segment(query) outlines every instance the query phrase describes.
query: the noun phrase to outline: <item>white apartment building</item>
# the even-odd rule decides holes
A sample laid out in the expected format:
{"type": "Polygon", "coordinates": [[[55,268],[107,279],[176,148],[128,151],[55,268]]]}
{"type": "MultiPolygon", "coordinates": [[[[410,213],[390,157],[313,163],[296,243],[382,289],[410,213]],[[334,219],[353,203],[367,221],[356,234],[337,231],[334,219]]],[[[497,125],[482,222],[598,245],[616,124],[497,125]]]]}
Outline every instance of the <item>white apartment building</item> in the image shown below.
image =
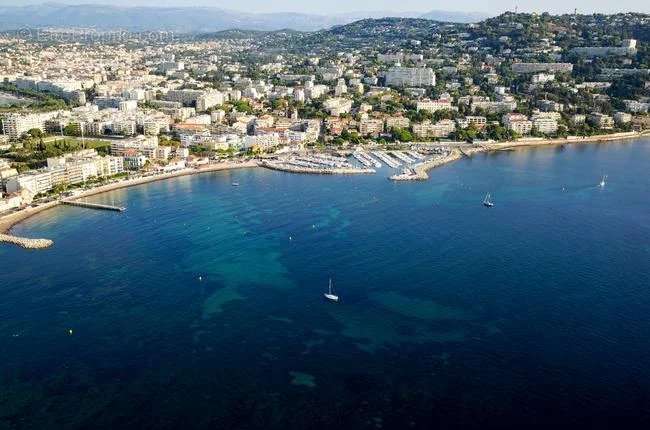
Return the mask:
{"type": "Polygon", "coordinates": [[[555,112],[539,112],[534,114],[531,118],[532,123],[534,128],[541,133],[546,134],[553,134],[557,132],[558,128],[558,119],[560,115],[555,112]]]}
{"type": "Polygon", "coordinates": [[[386,74],[386,85],[390,87],[428,87],[436,85],[436,76],[434,71],[430,68],[418,67],[411,68],[407,67],[396,66],[389,69],[386,74]]]}
{"type": "Polygon", "coordinates": [[[352,107],[352,100],[343,98],[330,98],[323,103],[323,107],[333,116],[338,116],[342,114],[349,113],[352,107]]]}
{"type": "Polygon", "coordinates": [[[584,56],[589,58],[609,56],[629,56],[637,54],[637,40],[633,39],[627,39],[622,41],[621,46],[617,47],[606,46],[600,47],[577,47],[572,49],[571,52],[581,56],[584,56]]]}
{"type": "Polygon", "coordinates": [[[373,136],[375,137],[381,134],[384,130],[384,121],[381,119],[364,119],[359,122],[359,133],[363,136],[373,136]]]}
{"type": "Polygon", "coordinates": [[[613,117],[614,121],[618,124],[627,124],[631,122],[632,120],[632,115],[628,113],[622,112],[616,112],[613,117]]]}
{"type": "Polygon", "coordinates": [[[138,170],[145,166],[148,158],[141,154],[132,154],[123,157],[124,163],[124,168],[131,170],[138,170]]]}
{"type": "Polygon", "coordinates": [[[280,138],[279,133],[275,132],[268,133],[260,134],[252,136],[246,136],[243,141],[243,145],[244,149],[254,148],[267,149],[275,147],[280,144],[280,138]]]}
{"type": "Polygon", "coordinates": [[[518,74],[537,73],[543,72],[558,73],[571,73],[573,70],[573,64],[569,63],[514,63],[511,65],[511,69],[514,73],[518,74]]]}
{"type": "Polygon", "coordinates": [[[211,108],[215,106],[222,105],[226,100],[226,95],[219,91],[206,91],[205,93],[199,96],[196,100],[196,107],[197,111],[201,112],[206,111],[211,108]]]}
{"type": "Polygon", "coordinates": [[[529,120],[525,115],[516,113],[510,113],[502,116],[502,121],[505,127],[521,135],[525,135],[530,133],[533,126],[533,122],[529,120]]]}
{"type": "Polygon", "coordinates": [[[429,121],[418,124],[413,124],[413,133],[417,136],[421,138],[440,138],[447,137],[456,130],[456,125],[454,121],[446,119],[447,120],[442,120],[435,123],[429,121]]]}
{"type": "Polygon", "coordinates": [[[69,184],[76,184],[84,182],[91,178],[95,178],[99,176],[95,160],[91,159],[81,160],[69,162],[66,162],[65,169],[65,182],[69,184]]]}
{"type": "Polygon", "coordinates": [[[160,146],[155,149],[153,158],[162,160],[166,160],[170,158],[171,152],[171,147],[167,146],[160,146]]]}
{"type": "Polygon", "coordinates": [[[386,119],[386,129],[389,130],[396,128],[406,129],[410,127],[410,121],[408,117],[402,116],[397,116],[395,117],[390,117],[386,119]]]}
{"type": "Polygon", "coordinates": [[[614,119],[610,116],[599,113],[594,113],[588,116],[588,122],[593,126],[600,129],[610,129],[614,127],[614,119]]]}
{"type": "Polygon", "coordinates": [[[441,110],[453,110],[452,101],[451,97],[447,96],[448,97],[442,97],[437,100],[421,100],[416,103],[416,107],[418,111],[422,110],[427,111],[432,113],[441,110]]]}
{"type": "Polygon", "coordinates": [[[180,103],[184,105],[191,105],[196,104],[198,98],[204,95],[204,91],[191,89],[184,90],[169,90],[165,96],[166,100],[180,103]]]}
{"type": "Polygon", "coordinates": [[[25,173],[8,179],[5,185],[7,193],[11,194],[23,190],[27,190],[33,195],[46,192],[52,189],[53,185],[51,172],[46,170],[40,170],[25,173]]]}
{"type": "Polygon", "coordinates": [[[555,75],[553,74],[539,73],[540,74],[536,74],[531,77],[531,83],[536,84],[543,84],[549,82],[551,82],[555,80],[555,75]]]}
{"type": "Polygon", "coordinates": [[[467,116],[464,118],[460,118],[456,120],[459,127],[463,129],[467,128],[471,125],[478,129],[483,129],[487,125],[487,121],[486,117],[482,116],[467,116]]]}
{"type": "Polygon", "coordinates": [[[154,158],[156,148],[158,148],[158,136],[141,136],[134,139],[128,139],[112,141],[110,151],[113,156],[124,156],[131,150],[135,150],[150,158],[154,158]]]}
{"type": "Polygon", "coordinates": [[[59,111],[51,111],[53,112],[40,113],[22,114],[16,113],[8,114],[3,117],[3,133],[11,139],[18,139],[25,133],[32,129],[38,129],[45,132],[45,123],[58,115],[59,111]]]}

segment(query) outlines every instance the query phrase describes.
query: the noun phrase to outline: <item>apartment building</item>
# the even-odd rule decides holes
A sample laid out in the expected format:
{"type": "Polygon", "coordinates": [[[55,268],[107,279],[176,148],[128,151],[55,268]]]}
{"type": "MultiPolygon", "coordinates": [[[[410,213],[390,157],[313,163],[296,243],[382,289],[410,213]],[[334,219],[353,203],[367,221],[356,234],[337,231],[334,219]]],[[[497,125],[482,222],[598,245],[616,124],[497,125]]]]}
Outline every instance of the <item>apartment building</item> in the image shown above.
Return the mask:
{"type": "Polygon", "coordinates": [[[417,102],[416,105],[417,110],[419,111],[421,110],[431,112],[431,113],[442,110],[449,110],[458,109],[452,106],[452,100],[450,96],[442,97],[437,100],[422,100],[417,102]]]}
{"type": "Polygon", "coordinates": [[[601,113],[594,113],[588,116],[588,122],[594,127],[601,129],[612,129],[614,126],[614,120],[611,116],[605,115],[601,113]]]}
{"type": "Polygon", "coordinates": [[[631,56],[637,54],[637,40],[633,39],[624,39],[619,47],[608,46],[596,47],[578,47],[574,48],[569,52],[589,58],[611,56],[631,56]]]}
{"type": "Polygon", "coordinates": [[[323,107],[333,116],[338,116],[342,114],[349,113],[352,107],[352,100],[343,98],[330,98],[323,103],[323,107]]]}
{"type": "Polygon", "coordinates": [[[571,73],[573,70],[573,64],[569,63],[530,63],[523,62],[519,63],[514,63],[511,65],[511,69],[514,73],[519,74],[524,74],[545,72],[556,73],[571,73]]]}
{"type": "Polygon", "coordinates": [[[381,119],[364,119],[359,122],[359,133],[363,136],[371,136],[376,137],[380,135],[384,130],[384,121],[381,119]]]}
{"type": "Polygon", "coordinates": [[[429,121],[418,124],[413,124],[413,133],[420,138],[440,138],[447,137],[456,130],[456,123],[452,120],[445,119],[437,122],[436,124],[429,121]]]}
{"type": "Polygon", "coordinates": [[[386,85],[390,87],[428,87],[436,85],[436,77],[435,73],[432,69],[423,67],[415,67],[411,68],[407,67],[396,66],[389,69],[386,74],[386,85]]]}
{"type": "Polygon", "coordinates": [[[558,121],[561,116],[558,112],[535,112],[531,118],[532,123],[534,128],[541,133],[546,134],[555,134],[558,129],[558,121]]]}
{"type": "Polygon", "coordinates": [[[37,129],[45,132],[46,127],[45,125],[47,121],[52,119],[58,115],[59,111],[51,111],[53,112],[24,114],[16,113],[7,114],[3,118],[3,133],[9,137],[9,139],[18,139],[25,133],[32,129],[37,129]]]}
{"type": "Polygon", "coordinates": [[[396,128],[406,129],[410,127],[410,121],[408,117],[402,116],[396,116],[394,117],[390,117],[386,119],[386,129],[389,130],[396,128]]]}
{"type": "Polygon", "coordinates": [[[516,113],[510,113],[502,116],[502,121],[505,127],[521,135],[525,135],[530,133],[532,129],[533,124],[525,115],[516,113]]]}
{"type": "Polygon", "coordinates": [[[470,127],[468,126],[473,126],[477,129],[480,130],[486,127],[487,123],[487,118],[483,116],[467,116],[464,118],[460,118],[456,120],[459,127],[463,129],[470,127]]]}

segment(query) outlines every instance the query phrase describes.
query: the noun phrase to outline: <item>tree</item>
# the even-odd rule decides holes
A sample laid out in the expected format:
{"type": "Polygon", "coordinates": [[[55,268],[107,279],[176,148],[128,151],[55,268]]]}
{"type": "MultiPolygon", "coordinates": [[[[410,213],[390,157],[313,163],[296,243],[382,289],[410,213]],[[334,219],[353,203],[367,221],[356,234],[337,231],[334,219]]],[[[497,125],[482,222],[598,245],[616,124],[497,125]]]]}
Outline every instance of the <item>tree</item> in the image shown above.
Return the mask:
{"type": "Polygon", "coordinates": [[[40,139],[45,136],[44,135],[43,131],[37,128],[33,128],[26,132],[26,134],[33,138],[40,139]]]}
{"type": "Polygon", "coordinates": [[[413,139],[411,132],[405,129],[399,128],[393,128],[392,131],[392,136],[394,140],[397,140],[403,142],[411,142],[413,139]]]}
{"type": "Polygon", "coordinates": [[[81,136],[79,124],[71,123],[64,127],[63,132],[65,135],[72,136],[81,136]]]}

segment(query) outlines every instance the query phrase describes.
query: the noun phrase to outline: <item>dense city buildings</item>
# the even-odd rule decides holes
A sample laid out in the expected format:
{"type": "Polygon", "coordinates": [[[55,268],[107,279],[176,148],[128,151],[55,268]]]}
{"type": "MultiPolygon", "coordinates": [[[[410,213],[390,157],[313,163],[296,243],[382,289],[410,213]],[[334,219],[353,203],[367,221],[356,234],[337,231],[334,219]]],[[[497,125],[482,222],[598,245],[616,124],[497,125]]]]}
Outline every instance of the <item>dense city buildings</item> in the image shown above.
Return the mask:
{"type": "Polygon", "coordinates": [[[83,43],[51,38],[46,42],[9,34],[0,37],[0,93],[17,101],[1,107],[0,173],[5,199],[22,192],[26,198],[119,175],[166,171],[212,160],[310,150],[351,148],[361,145],[393,145],[462,143],[474,144],[532,138],[561,138],[645,130],[650,103],[650,64],[647,38],[638,30],[650,24],[648,16],[637,14],[602,16],[544,16],[508,13],[473,24],[445,24],[432,21],[386,18],[355,23],[333,29],[301,34],[263,32],[234,38],[229,33],[128,43],[111,40],[83,43]]]}

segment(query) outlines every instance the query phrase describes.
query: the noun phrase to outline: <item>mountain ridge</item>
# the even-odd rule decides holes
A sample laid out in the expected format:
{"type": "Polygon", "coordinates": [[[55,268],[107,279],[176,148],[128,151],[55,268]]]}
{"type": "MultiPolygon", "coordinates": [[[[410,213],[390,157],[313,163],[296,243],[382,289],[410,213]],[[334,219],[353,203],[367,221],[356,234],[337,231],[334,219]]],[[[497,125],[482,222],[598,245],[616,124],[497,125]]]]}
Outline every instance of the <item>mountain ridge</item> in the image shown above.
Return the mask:
{"type": "MultiPolygon", "coordinates": [[[[329,15],[308,14],[295,12],[254,13],[237,11],[214,7],[196,6],[159,7],[141,6],[118,6],[95,4],[83,4],[75,5],[52,3],[45,3],[37,5],[15,6],[0,6],[0,30],[13,30],[21,28],[34,28],[53,27],[57,28],[78,27],[87,27],[103,30],[158,31],[173,31],[181,33],[191,33],[210,32],[234,29],[271,31],[285,29],[301,31],[316,31],[350,23],[365,18],[380,18],[388,16],[394,16],[394,12],[380,11],[371,11],[329,15]]],[[[444,11],[433,11],[423,14],[416,12],[401,12],[404,18],[421,18],[454,22],[474,22],[489,16],[485,14],[444,11]]]]}

